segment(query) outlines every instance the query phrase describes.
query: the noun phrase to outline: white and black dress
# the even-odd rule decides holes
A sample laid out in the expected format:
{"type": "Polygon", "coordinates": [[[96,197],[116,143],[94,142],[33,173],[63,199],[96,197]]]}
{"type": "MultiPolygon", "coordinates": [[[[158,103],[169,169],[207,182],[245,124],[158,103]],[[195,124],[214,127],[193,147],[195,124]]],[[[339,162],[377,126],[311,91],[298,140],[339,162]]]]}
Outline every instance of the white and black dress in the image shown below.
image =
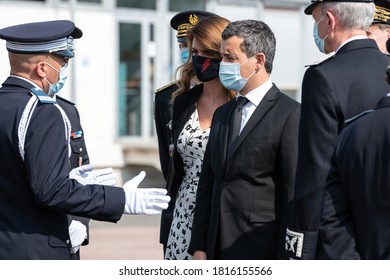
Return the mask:
{"type": "Polygon", "coordinates": [[[196,194],[204,155],[209,135],[210,128],[204,131],[201,129],[197,110],[195,110],[184,127],[177,141],[177,149],[182,158],[185,174],[177,194],[174,212],[165,255],[165,259],[178,260],[182,260],[191,259],[192,257],[187,251],[190,242],[193,218],[196,201],[196,194]]]}

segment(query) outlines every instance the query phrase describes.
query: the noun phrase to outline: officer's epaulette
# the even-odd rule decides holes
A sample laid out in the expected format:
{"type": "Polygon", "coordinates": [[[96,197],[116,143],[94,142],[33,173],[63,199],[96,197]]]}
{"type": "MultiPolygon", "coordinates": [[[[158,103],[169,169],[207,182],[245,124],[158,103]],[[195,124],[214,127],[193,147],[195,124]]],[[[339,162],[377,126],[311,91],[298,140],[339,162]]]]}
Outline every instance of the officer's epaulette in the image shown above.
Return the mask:
{"type": "Polygon", "coordinates": [[[77,105],[75,103],[60,96],[56,95],[56,98],[65,102],[71,105],[77,105]]]}
{"type": "Polygon", "coordinates": [[[334,57],[335,56],[335,52],[330,52],[332,53],[327,54],[316,60],[310,63],[305,65],[305,67],[308,67],[318,65],[334,57]]]}
{"type": "Polygon", "coordinates": [[[374,110],[372,109],[368,110],[362,112],[355,116],[350,118],[345,121],[345,126],[348,126],[350,124],[363,116],[364,116],[372,112],[374,110]]]}
{"type": "Polygon", "coordinates": [[[178,84],[178,80],[177,80],[175,81],[174,81],[156,90],[155,94],[158,94],[169,88],[176,86],[178,84]]]}

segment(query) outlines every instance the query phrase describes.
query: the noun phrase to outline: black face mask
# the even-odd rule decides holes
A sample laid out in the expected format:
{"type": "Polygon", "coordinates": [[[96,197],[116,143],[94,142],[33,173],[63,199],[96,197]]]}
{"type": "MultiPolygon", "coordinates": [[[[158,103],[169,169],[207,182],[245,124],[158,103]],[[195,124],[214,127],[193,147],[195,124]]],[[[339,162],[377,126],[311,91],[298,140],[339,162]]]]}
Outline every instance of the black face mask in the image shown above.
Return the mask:
{"type": "Polygon", "coordinates": [[[197,77],[199,81],[206,82],[218,77],[220,61],[219,59],[214,59],[197,55],[192,57],[193,66],[197,77]]]}

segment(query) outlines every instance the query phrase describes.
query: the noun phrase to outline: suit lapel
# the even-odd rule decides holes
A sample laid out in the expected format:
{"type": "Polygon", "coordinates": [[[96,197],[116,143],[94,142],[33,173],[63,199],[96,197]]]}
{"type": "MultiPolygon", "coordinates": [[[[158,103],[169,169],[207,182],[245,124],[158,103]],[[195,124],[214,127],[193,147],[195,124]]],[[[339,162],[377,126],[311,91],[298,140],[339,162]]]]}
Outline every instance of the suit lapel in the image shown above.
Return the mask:
{"type": "Polygon", "coordinates": [[[227,155],[226,162],[227,163],[238,148],[242,143],[243,141],[258,123],[269,109],[272,107],[274,100],[275,96],[279,91],[279,90],[274,84],[273,87],[268,91],[255,110],[243,129],[236,142],[232,148],[227,155]]]}
{"type": "Polygon", "coordinates": [[[221,159],[220,157],[221,162],[221,166],[224,166],[226,160],[227,154],[228,141],[229,129],[230,119],[233,113],[235,99],[234,99],[229,102],[225,112],[221,112],[222,119],[218,128],[219,129],[219,133],[215,134],[219,136],[219,148],[221,152],[220,153],[221,159]],[[226,116],[231,116],[229,117],[224,117],[226,116]]]}

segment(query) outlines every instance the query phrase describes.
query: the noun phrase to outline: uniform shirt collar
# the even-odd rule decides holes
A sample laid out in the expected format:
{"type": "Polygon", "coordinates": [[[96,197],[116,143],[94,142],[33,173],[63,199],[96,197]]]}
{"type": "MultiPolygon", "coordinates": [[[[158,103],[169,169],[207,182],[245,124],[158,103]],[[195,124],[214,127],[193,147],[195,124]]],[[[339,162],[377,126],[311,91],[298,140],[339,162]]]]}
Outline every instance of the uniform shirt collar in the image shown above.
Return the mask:
{"type": "MultiPolygon", "coordinates": [[[[14,75],[11,75],[9,76],[15,78],[20,79],[27,82],[33,86],[34,87],[41,89],[43,92],[43,89],[41,88],[36,84],[30,80],[27,79],[23,77],[14,75]]],[[[55,94],[52,98],[52,99],[56,100],[56,96],[55,94]]]]}

